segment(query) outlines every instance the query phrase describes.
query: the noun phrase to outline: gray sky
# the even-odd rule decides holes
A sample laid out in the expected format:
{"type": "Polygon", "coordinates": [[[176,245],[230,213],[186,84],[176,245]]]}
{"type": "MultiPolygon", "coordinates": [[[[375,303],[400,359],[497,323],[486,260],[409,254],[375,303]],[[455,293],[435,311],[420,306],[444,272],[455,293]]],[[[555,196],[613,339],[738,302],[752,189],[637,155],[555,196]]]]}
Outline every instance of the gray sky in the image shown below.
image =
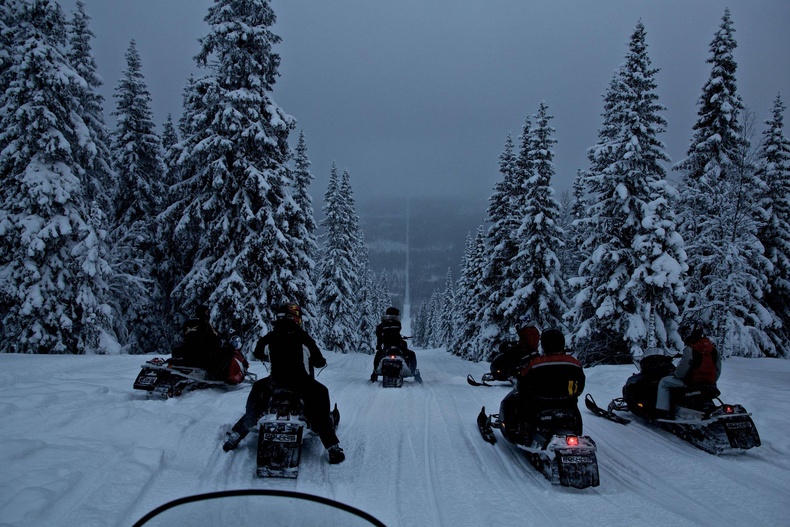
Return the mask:
{"type": "MultiPolygon", "coordinates": [[[[276,49],[283,59],[273,99],[297,120],[297,131],[304,131],[316,181],[311,190],[315,199],[322,200],[332,161],[349,170],[357,202],[389,193],[402,196],[455,195],[487,199],[498,178],[498,159],[508,133],[518,137],[526,116],[535,114],[542,99],[548,104],[556,134],[554,187],[559,191],[568,190],[578,168],[587,167],[586,150],[594,144],[601,121],[602,95],[615,69],[623,62],[631,32],[641,18],[647,30],[648,52],[655,67],[662,69],[657,76],[659,100],[667,109],[668,130],[661,136],[674,163],[684,158],[696,117],[698,96],[710,73],[708,47],[729,4],[735,29],[738,90],[748,108],[756,113],[760,135],[777,92],[790,105],[790,0],[301,0],[273,0],[278,20],[274,30],[284,40],[276,49]]],[[[94,33],[93,50],[104,82],[105,108],[108,113],[116,107],[112,95],[125,64],[124,55],[132,38],[136,39],[157,122],[162,123],[170,112],[177,121],[181,111],[182,91],[189,74],[197,71],[193,58],[199,50],[198,39],[209,32],[204,18],[213,0],[84,0],[94,33]]],[[[76,0],[59,0],[69,15],[76,0]]]]}

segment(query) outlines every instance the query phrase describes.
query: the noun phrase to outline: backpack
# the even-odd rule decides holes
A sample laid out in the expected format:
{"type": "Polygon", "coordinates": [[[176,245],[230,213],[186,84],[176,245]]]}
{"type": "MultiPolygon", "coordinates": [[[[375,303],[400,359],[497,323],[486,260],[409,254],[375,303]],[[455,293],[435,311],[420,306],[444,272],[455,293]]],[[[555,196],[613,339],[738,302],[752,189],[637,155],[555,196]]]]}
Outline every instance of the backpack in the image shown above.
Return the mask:
{"type": "Polygon", "coordinates": [[[240,350],[233,350],[228,366],[226,381],[231,384],[240,384],[244,379],[249,365],[246,359],[243,355],[240,350]]]}
{"type": "Polygon", "coordinates": [[[691,344],[692,354],[691,368],[688,376],[691,383],[696,384],[716,384],[717,377],[716,365],[717,355],[717,351],[711,341],[706,338],[703,338],[698,341],[691,344]]]}

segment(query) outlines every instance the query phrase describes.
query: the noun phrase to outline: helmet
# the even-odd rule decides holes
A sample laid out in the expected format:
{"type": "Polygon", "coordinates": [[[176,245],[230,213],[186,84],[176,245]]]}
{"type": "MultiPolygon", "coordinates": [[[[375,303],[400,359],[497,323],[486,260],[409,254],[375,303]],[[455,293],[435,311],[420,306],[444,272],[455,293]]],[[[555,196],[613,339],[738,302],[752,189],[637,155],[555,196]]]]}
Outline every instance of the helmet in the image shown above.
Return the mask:
{"type": "Polygon", "coordinates": [[[236,334],[232,334],[229,340],[230,345],[234,349],[241,349],[242,344],[242,340],[240,336],[236,334]]]}
{"type": "Polygon", "coordinates": [[[695,320],[688,320],[681,323],[678,329],[678,332],[684,344],[688,344],[699,340],[703,335],[703,331],[701,325],[695,320]]]}
{"type": "Polygon", "coordinates": [[[209,320],[209,309],[207,305],[201,304],[196,307],[195,314],[196,318],[202,321],[206,321],[209,320]]]}
{"type": "Polygon", "coordinates": [[[301,309],[297,303],[286,303],[279,307],[276,314],[276,321],[291,320],[298,325],[302,327],[302,318],[301,309]]]}
{"type": "Polygon", "coordinates": [[[390,308],[387,308],[383,317],[382,316],[383,320],[400,320],[400,312],[397,308],[393,307],[388,307],[390,308]]]}
{"type": "Polygon", "coordinates": [[[561,330],[555,328],[544,330],[541,336],[541,344],[545,354],[556,354],[563,353],[565,349],[565,341],[564,336],[561,330]]]}

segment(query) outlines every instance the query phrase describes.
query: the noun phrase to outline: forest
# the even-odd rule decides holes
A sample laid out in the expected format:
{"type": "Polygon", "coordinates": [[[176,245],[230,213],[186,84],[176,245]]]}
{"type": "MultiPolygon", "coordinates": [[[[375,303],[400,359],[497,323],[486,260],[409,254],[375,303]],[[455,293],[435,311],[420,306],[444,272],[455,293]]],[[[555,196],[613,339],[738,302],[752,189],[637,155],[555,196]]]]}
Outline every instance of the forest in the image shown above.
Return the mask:
{"type": "MultiPolygon", "coordinates": [[[[185,80],[182,114],[157,133],[136,41],[129,42],[124,73],[114,92],[115,128],[108,127],[92,45],[90,18],[82,1],[69,16],[55,0],[8,0],[0,6],[0,176],[0,351],[6,353],[135,354],[172,348],[184,320],[201,304],[210,306],[212,322],[221,333],[240,332],[249,342],[266,331],[278,304],[296,301],[304,310],[306,327],[327,351],[371,353],[374,327],[388,304],[407,301],[408,294],[393,293],[386,270],[372,266],[348,170],[333,165],[318,222],[309,188],[313,178],[305,135],[271,97],[280,64],[273,24],[277,18],[269,0],[216,0],[206,15],[208,28],[195,61],[202,74],[185,80]]],[[[467,239],[458,277],[449,272],[429,300],[410,306],[415,345],[448,350],[471,361],[486,360],[527,316],[542,328],[560,327],[584,364],[621,363],[651,346],[680,350],[679,323],[694,320],[728,356],[789,357],[790,147],[783,128],[784,103],[778,94],[764,123],[745,107],[737,90],[734,23],[726,9],[709,45],[709,76],[702,88],[686,157],[669,168],[679,177],[677,185],[670,183],[662,135],[666,127],[643,23],[637,22],[620,65],[606,88],[597,140],[588,151],[588,166],[577,173],[572,194],[558,197],[552,187],[555,138],[550,107],[541,100],[517,137],[508,137],[499,159],[499,179],[489,199],[485,220],[467,239]]]]}

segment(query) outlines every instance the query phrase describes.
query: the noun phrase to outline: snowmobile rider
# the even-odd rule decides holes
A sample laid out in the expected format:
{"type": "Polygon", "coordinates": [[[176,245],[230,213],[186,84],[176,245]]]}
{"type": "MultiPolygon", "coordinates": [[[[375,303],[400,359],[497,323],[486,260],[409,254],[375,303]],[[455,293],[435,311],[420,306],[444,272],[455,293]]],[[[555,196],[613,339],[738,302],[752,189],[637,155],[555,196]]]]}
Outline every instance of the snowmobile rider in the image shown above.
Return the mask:
{"type": "Polygon", "coordinates": [[[376,352],[374,358],[373,372],[370,378],[371,382],[376,382],[378,378],[377,370],[382,359],[386,354],[388,348],[394,347],[399,348],[406,364],[413,373],[417,371],[416,353],[408,348],[406,342],[401,335],[401,331],[402,327],[400,319],[400,311],[394,307],[390,307],[386,309],[381,322],[377,325],[375,330],[376,336],[376,352]]]}
{"type": "Polygon", "coordinates": [[[721,357],[715,346],[704,334],[701,325],[694,320],[680,325],[678,332],[685,345],[682,356],[675,369],[674,374],[662,378],[658,385],[654,419],[671,419],[671,389],[704,384],[715,386],[721,374],[721,357]]]}
{"type": "MultiPolygon", "coordinates": [[[[500,417],[503,423],[529,423],[533,420],[535,412],[541,409],[573,409],[575,417],[574,434],[582,434],[582,419],[578,409],[578,396],[583,392],[585,385],[585,375],[581,363],[566,352],[564,334],[558,329],[552,328],[543,332],[540,339],[543,354],[535,357],[518,373],[516,386],[503,400],[500,406],[500,417]]],[[[507,434],[509,429],[502,427],[503,433],[507,434]]],[[[534,423],[528,427],[531,431],[534,427],[534,423]]],[[[511,426],[512,434],[517,427],[511,426]]],[[[519,438],[513,438],[517,443],[519,438]]]]}
{"type": "Polygon", "coordinates": [[[334,430],[334,426],[330,412],[330,400],[327,388],[313,378],[313,369],[326,367],[326,361],[313,338],[302,327],[301,309],[297,304],[289,303],[278,308],[272,330],[260,339],[254,351],[254,357],[271,364],[271,372],[269,376],[256,382],[253,386],[247,400],[245,413],[233,427],[223,446],[224,451],[232,451],[256,424],[265,411],[274,390],[285,389],[298,393],[304,401],[305,416],[312,429],[320,438],[327,451],[330,464],[343,462],[345,456],[334,430]]]}
{"type": "Polygon", "coordinates": [[[183,344],[173,349],[172,358],[179,359],[181,364],[197,367],[211,371],[217,362],[218,354],[221,344],[221,340],[218,333],[210,323],[210,311],[207,305],[202,304],[197,306],[194,317],[187,320],[183,327],[183,344]]]}
{"type": "Polygon", "coordinates": [[[216,370],[210,373],[216,378],[232,384],[239,384],[243,381],[249,368],[249,363],[241,350],[243,342],[241,336],[231,331],[226,343],[220,350],[221,361],[217,360],[216,370]]]}
{"type": "Polygon", "coordinates": [[[538,329],[531,320],[531,316],[528,314],[521,318],[519,327],[517,331],[518,338],[518,342],[507,341],[500,344],[499,353],[491,362],[490,370],[493,377],[498,380],[506,380],[517,373],[518,367],[524,365],[525,362],[538,354],[538,347],[540,343],[540,333],[538,329]]]}

